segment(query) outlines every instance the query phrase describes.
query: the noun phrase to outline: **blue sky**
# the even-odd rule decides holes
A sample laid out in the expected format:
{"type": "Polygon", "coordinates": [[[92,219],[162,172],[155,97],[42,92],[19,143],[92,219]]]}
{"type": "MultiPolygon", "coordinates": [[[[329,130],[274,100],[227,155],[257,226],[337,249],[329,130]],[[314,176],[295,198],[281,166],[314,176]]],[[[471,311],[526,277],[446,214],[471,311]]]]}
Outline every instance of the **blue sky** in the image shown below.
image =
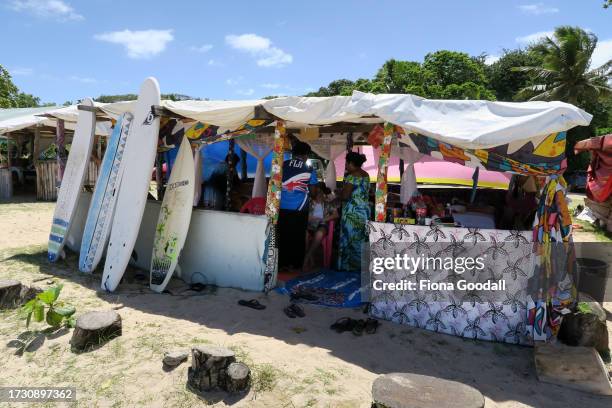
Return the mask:
{"type": "Polygon", "coordinates": [[[59,103],[102,94],[136,93],[142,80],[149,75],[157,76],[163,93],[173,92],[214,99],[246,99],[274,95],[300,95],[340,78],[372,77],[384,61],[391,58],[421,61],[426,53],[442,49],[463,51],[473,55],[487,53],[492,61],[505,48],[515,48],[550,32],[558,25],[575,25],[591,30],[599,37],[600,43],[594,58],[596,64],[612,58],[612,9],[602,9],[603,0],[525,1],[478,0],[452,1],[347,0],[307,1],[190,1],[32,0],[0,0],[0,64],[7,68],[22,91],[40,96],[43,101],[59,103]]]}

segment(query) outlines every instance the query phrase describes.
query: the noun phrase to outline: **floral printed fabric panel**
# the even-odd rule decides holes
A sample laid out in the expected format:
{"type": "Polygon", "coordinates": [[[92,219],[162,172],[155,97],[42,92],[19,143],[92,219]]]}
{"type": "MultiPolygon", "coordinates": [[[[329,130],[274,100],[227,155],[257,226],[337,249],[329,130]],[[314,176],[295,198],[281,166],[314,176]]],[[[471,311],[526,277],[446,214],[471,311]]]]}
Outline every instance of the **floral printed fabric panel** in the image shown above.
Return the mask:
{"type": "Polygon", "coordinates": [[[425,257],[456,259],[460,257],[483,258],[484,269],[467,271],[460,274],[441,268],[417,268],[413,275],[404,268],[385,269],[381,274],[376,275],[370,272],[372,281],[379,278],[382,282],[399,284],[403,281],[429,281],[433,283],[454,283],[455,290],[419,288],[415,290],[372,290],[372,282],[368,282],[371,293],[371,314],[375,317],[434,331],[470,338],[521,344],[533,344],[526,330],[527,310],[530,306],[535,260],[531,241],[532,231],[510,231],[432,226],[411,226],[372,222],[369,226],[371,253],[369,271],[373,270],[374,258],[386,258],[407,255],[414,258],[425,257]],[[473,283],[506,281],[503,290],[456,290],[460,280],[473,283]]]}

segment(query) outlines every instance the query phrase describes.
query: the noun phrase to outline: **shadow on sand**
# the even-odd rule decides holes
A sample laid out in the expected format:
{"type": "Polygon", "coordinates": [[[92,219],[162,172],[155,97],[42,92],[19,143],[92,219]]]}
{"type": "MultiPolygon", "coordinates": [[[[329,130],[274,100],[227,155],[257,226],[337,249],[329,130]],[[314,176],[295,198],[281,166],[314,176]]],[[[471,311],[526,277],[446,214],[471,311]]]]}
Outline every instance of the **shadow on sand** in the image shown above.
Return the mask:
{"type": "Polygon", "coordinates": [[[289,297],[273,292],[267,294],[220,288],[215,291],[194,292],[179,280],[172,280],[169,294],[157,294],[148,289],[148,280],[138,280],[134,269],[129,268],[116,293],[106,293],[99,290],[100,274],[86,275],[78,273],[76,256],[72,254],[59,264],[49,267],[44,252],[31,254],[15,255],[9,259],[40,265],[43,273],[54,274],[97,291],[98,298],[146,313],[194,322],[206,328],[222,330],[228,334],[246,333],[274,338],[291,345],[299,344],[326,349],[334,357],[376,373],[409,372],[457,381],[475,387],[486,397],[496,402],[515,401],[530,406],[558,408],[564,400],[580,400],[582,406],[591,408],[610,407],[611,398],[600,397],[537,381],[532,348],[507,344],[465,339],[389,322],[383,321],[376,334],[359,336],[348,333],[338,334],[328,328],[332,323],[344,316],[360,319],[366,317],[360,309],[329,308],[304,304],[305,318],[288,319],[282,311],[289,301],[289,297]],[[239,299],[254,299],[267,306],[266,310],[255,310],[237,305],[239,299]]]}

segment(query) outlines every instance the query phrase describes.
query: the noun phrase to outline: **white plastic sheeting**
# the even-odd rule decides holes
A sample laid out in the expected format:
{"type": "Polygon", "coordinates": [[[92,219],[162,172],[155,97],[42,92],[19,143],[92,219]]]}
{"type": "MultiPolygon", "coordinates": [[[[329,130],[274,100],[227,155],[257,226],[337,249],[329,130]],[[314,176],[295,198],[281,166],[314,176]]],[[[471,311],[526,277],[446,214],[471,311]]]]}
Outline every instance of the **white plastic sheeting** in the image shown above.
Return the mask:
{"type": "MultiPolygon", "coordinates": [[[[285,97],[268,100],[222,101],[162,101],[162,106],[182,116],[217,126],[223,129],[235,129],[254,117],[256,107],[261,106],[271,114],[288,122],[287,127],[300,127],[323,126],[341,122],[358,123],[379,123],[384,120],[401,126],[408,131],[422,134],[464,148],[489,148],[510,143],[518,147],[523,142],[557,132],[564,131],[576,126],[587,126],[593,116],[576,107],[562,102],[503,102],[456,100],[430,100],[411,95],[382,94],[376,95],[356,91],[350,96],[316,97],[285,97]]],[[[134,102],[121,102],[100,105],[100,109],[113,117],[131,109],[134,102]]]]}
{"type": "Polygon", "coordinates": [[[237,138],[236,140],[239,146],[257,159],[257,164],[252,192],[252,197],[266,197],[267,189],[264,162],[265,157],[272,151],[274,140],[272,135],[260,135],[255,138],[237,138]]]}
{"type": "Polygon", "coordinates": [[[0,109],[0,134],[3,134],[13,132],[37,125],[43,125],[46,119],[37,115],[56,109],[58,107],[44,107],[42,108],[26,108],[4,109],[0,109]]]}
{"type": "Polygon", "coordinates": [[[403,204],[407,204],[410,199],[417,190],[417,183],[414,165],[423,155],[420,153],[406,147],[399,147],[399,156],[404,162],[406,166],[402,175],[400,187],[400,202],[403,204]]]}
{"type": "Polygon", "coordinates": [[[526,141],[533,138],[567,130],[576,126],[588,126],[593,116],[572,105],[561,102],[502,102],[459,100],[430,100],[412,95],[404,95],[382,94],[376,95],[355,91],[351,98],[351,102],[345,109],[357,115],[374,115],[385,121],[401,126],[407,131],[421,134],[463,148],[490,148],[513,142],[526,141]]]}

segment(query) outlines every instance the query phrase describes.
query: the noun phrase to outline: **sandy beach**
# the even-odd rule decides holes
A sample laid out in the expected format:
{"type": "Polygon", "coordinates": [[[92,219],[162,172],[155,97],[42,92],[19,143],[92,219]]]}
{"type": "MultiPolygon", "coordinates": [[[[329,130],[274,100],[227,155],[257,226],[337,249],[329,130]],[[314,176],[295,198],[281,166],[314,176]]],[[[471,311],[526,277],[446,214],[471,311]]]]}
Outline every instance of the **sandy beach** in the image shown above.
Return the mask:
{"type": "MultiPolygon", "coordinates": [[[[263,407],[370,407],[372,381],[380,374],[394,372],[411,372],[455,380],[475,387],[486,397],[486,407],[557,407],[562,406],[609,407],[611,399],[537,382],[532,348],[463,339],[384,321],[376,334],[358,337],[348,333],[336,334],[328,326],[341,316],[364,318],[360,310],[340,309],[305,305],[306,318],[289,319],[281,312],[289,298],[273,292],[267,295],[228,289],[207,289],[201,292],[192,291],[180,281],[173,281],[170,287],[171,294],[156,295],[147,288],[148,280],[139,279],[135,270],[129,270],[123,283],[115,294],[99,292],[99,273],[91,276],[81,274],[76,270],[77,258],[74,254],[52,266],[46,262],[46,240],[54,203],[18,203],[0,204],[0,279],[15,279],[44,288],[56,283],[65,284],[60,298],[77,307],[77,315],[91,310],[116,309],[123,319],[123,335],[92,351],[80,354],[70,352],[70,330],[64,330],[32,345],[32,350],[19,357],[7,344],[26,329],[14,310],[1,312],[0,339],[6,369],[0,370],[0,382],[4,385],[35,386],[76,386],[78,401],[72,406],[103,407],[135,406],[178,407],[205,405],[203,401],[185,387],[190,361],[171,371],[164,371],[161,363],[164,351],[189,348],[198,344],[211,344],[229,347],[253,369],[254,379],[250,394],[240,399],[213,400],[214,406],[263,407]],[[255,297],[268,308],[258,311],[238,306],[236,301],[255,297]]],[[[608,303],[609,328],[611,315],[608,303]]]]}

